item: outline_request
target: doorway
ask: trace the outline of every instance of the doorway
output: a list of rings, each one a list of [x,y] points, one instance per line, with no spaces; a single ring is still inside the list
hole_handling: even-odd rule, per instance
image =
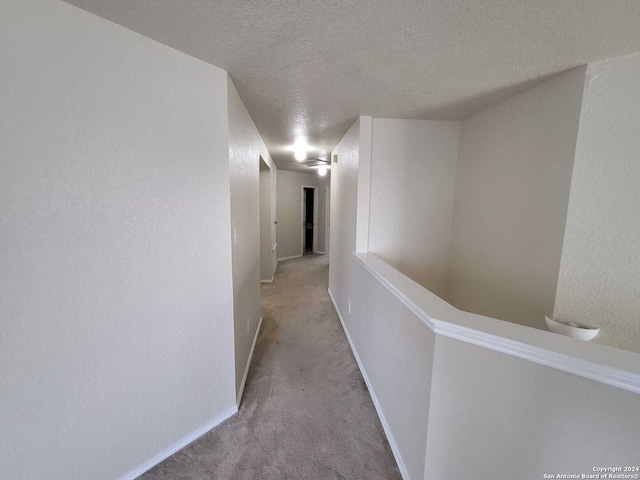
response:
[[[318,187],[310,186],[302,186],[302,255],[305,255],[317,252],[317,239],[318,195]]]

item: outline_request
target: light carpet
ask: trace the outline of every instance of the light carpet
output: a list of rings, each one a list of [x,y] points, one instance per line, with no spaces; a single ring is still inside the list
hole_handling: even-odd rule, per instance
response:
[[[329,255],[311,255],[279,263],[274,283],[262,285],[263,324],[250,369],[242,403],[237,415],[172,456],[142,476],[142,480],[224,480],[340,479],[357,480],[393,480],[401,478],[372,402],[327,291]]]

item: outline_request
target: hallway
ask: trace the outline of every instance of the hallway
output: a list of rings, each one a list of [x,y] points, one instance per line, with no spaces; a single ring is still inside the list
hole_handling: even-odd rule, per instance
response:
[[[368,480],[399,479],[400,475],[378,418],[327,291],[329,255],[311,255],[279,263],[274,283],[262,285],[263,324],[250,369],[242,403],[238,414],[140,477],[144,480],[185,479],[195,480],[330,479]]]

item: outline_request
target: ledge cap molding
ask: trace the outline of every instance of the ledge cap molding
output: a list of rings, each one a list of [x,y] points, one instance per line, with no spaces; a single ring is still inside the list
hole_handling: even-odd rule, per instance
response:
[[[548,332],[483,316],[461,311],[418,284],[373,254],[354,252],[353,256],[356,262],[363,267],[395,296],[429,328],[436,334],[533,362],[636,393],[640,393],[640,355],[597,344],[589,344]]]

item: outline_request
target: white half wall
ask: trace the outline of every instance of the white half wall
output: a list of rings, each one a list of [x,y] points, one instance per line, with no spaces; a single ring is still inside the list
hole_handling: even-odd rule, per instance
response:
[[[449,285],[446,299],[460,309],[512,322],[545,329],[544,316],[553,313],[580,112],[586,68],[577,68],[509,100],[466,119],[462,124],[457,176]]]
[[[426,454],[424,480],[445,480],[468,477],[471,471],[474,478],[502,480],[540,480],[547,474],[594,474],[594,467],[636,466],[640,441],[640,394],[624,390],[474,345],[438,335],[436,340],[431,391],[428,440]]]
[[[369,230],[369,251],[376,254],[414,280],[440,296],[446,296],[454,202],[460,126],[459,122],[383,119],[373,118]]]
[[[640,352],[640,236],[640,137],[637,132],[640,125],[640,55],[633,55],[589,65],[577,143],[574,169],[554,314],[560,320],[589,324],[600,327],[600,332],[594,341],[633,351]]]
[[[637,426],[640,421],[640,367],[637,354],[579,341],[547,332],[460,311],[369,252],[352,255],[350,302],[346,310],[336,307],[404,479],[409,480],[444,480],[467,477],[504,480],[516,479],[537,480],[548,474],[592,474],[594,467],[635,466],[640,435]]]
[[[276,169],[270,156],[254,124],[231,79],[228,79],[229,108],[229,146],[231,226],[234,304],[236,383],[238,399],[243,388],[242,383],[249,365],[251,349],[261,317],[260,276],[261,267],[259,162],[261,156],[270,167]]]
[[[277,184],[278,259],[286,258],[303,255],[302,236],[302,186],[311,186],[318,187],[318,214],[325,208],[325,203],[320,201],[325,197],[320,197],[321,185],[326,185],[326,181],[315,172],[311,173],[304,173],[279,170]],[[324,235],[324,227],[317,222],[316,227],[318,231],[317,239]]]
[[[374,400],[399,467],[406,480],[423,478],[428,423],[432,367],[435,336],[413,312],[404,305],[360,264],[351,259],[349,266],[352,270],[351,310],[341,311],[341,318],[371,395]]]
[[[3,89],[0,99],[0,351],[0,462],[3,478],[64,480],[73,479],[113,480],[123,477],[182,440],[235,409],[227,96],[227,73],[68,4],[51,0],[3,0],[0,9],[0,83]]]

